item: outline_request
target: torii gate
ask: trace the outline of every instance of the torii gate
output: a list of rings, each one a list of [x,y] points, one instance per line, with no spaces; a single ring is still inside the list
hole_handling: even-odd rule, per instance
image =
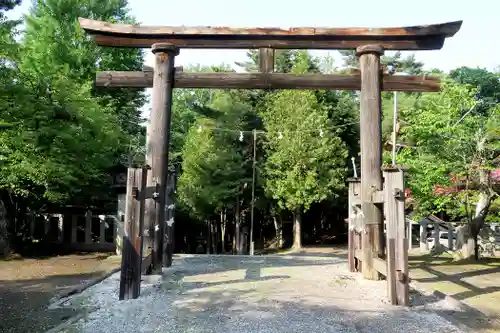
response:
[[[165,230],[165,209],[168,156],[173,88],[280,89],[360,90],[361,175],[360,198],[362,216],[363,276],[368,279],[378,279],[379,275],[375,266],[384,255],[383,240],[383,211],[380,196],[383,185],[381,165],[382,157],[381,118],[381,91],[436,92],[440,90],[440,81],[438,77],[388,75],[381,72],[380,59],[385,50],[437,50],[443,47],[445,39],[454,35],[459,31],[462,21],[433,25],[391,28],[335,28],[301,27],[286,29],[270,28],[187,27],[147,26],[110,23],[80,18],[80,25],[100,46],[134,48],[151,48],[155,56],[154,69],[140,72],[101,72],[96,74],[96,86],[153,88],[152,96],[151,127],[147,160],[152,169],[147,181],[149,188],[143,187],[142,199],[154,199],[155,204],[146,207],[145,222],[146,228],[154,235],[147,245],[152,246],[151,271],[161,273]],[[360,71],[346,75],[328,74],[294,74],[274,73],[274,49],[355,49],[360,61]],[[260,73],[183,73],[181,68],[174,68],[175,57],[181,48],[216,49],[260,49]],[[142,233],[130,218],[124,222],[128,226],[125,238],[132,240],[137,255],[143,251],[135,240],[143,238]],[[137,284],[140,284],[140,256],[125,274]],[[126,291],[124,297],[138,297],[138,288],[130,296]],[[169,259],[172,255],[170,246]]]

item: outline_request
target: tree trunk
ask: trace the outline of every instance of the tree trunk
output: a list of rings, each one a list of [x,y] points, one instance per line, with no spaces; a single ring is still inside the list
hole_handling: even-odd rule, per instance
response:
[[[212,232],[211,231],[211,225],[209,220],[206,220],[207,228],[207,236],[206,249],[206,253],[209,254],[211,253],[211,249],[212,245],[211,236]]]
[[[211,220],[211,230],[212,252],[213,254],[217,254],[217,249],[218,245],[217,238],[217,231],[216,222],[215,222]]]
[[[232,239],[232,254],[236,254],[237,252],[237,223],[235,220],[234,225]]]
[[[7,208],[8,207],[4,204],[4,200],[0,200],[0,258],[8,256],[11,252],[11,247],[9,234],[8,230],[9,224]]]
[[[239,197],[237,197],[236,207],[235,216],[235,231],[234,235],[235,239],[235,250],[236,254],[242,254],[241,251],[241,240],[240,221],[240,206]]]
[[[226,233],[226,213],[225,209],[221,211],[221,213],[220,230],[221,230],[220,234],[221,248],[221,253],[226,253],[225,249]]]
[[[462,258],[467,259],[473,258],[478,261],[480,255],[479,250],[478,237],[479,233],[483,227],[491,205],[492,197],[492,192],[489,185],[489,175],[488,170],[482,169],[479,171],[480,185],[480,191],[475,211],[474,217],[469,222],[464,240],[460,250]]]
[[[282,231],[282,225],[280,216],[273,216],[273,220],[275,229],[275,233],[276,243],[277,248],[282,248],[283,244]]]
[[[294,218],[293,237],[293,243],[292,248],[295,249],[300,249],[301,247],[301,230],[302,214],[302,210],[300,206],[299,208],[297,208],[294,214]]]

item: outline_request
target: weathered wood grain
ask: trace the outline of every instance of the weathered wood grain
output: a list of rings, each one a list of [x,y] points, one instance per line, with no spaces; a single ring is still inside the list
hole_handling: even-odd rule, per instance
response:
[[[149,138],[149,146],[151,157],[151,171],[152,179],[157,183],[159,196],[156,198],[155,213],[154,242],[152,261],[152,273],[161,273],[163,263],[165,227],[165,211],[168,168],[168,158],[172,109],[172,97],[174,65],[175,56],[179,54],[178,49],[169,44],[156,44],[152,46],[155,57],[155,66],[153,79],[152,106],[150,120],[150,126],[151,132]]]
[[[140,267],[141,263],[140,252],[136,245],[136,241],[139,235],[139,209],[138,204],[134,196],[135,188],[139,187],[141,183],[141,170],[130,168],[128,170],[125,214],[123,242],[122,245],[122,254],[119,296],[119,300],[136,299],[140,293]]]
[[[380,45],[370,45],[356,50],[360,60],[361,82],[360,105],[360,123],[361,173],[361,207],[363,214],[362,248],[363,252],[363,278],[377,280],[380,276],[373,266],[373,257],[379,257],[383,250],[380,240],[383,233],[383,211],[373,201],[373,192],[382,190],[382,175],[381,166],[382,162],[381,117],[381,90],[380,57],[384,51]]]
[[[259,71],[262,73],[270,73],[274,71],[274,50],[269,48],[261,48],[259,51]]]
[[[316,74],[312,73],[306,74],[274,73],[235,73],[231,72],[201,73],[178,72],[176,67],[174,78],[174,88],[207,88],[230,89],[296,89],[361,90],[361,76],[357,74]],[[432,92],[441,91],[440,78],[431,76],[415,76],[383,75],[382,90],[387,91]],[[153,71],[135,72],[108,71],[106,72],[97,72],[95,84],[99,87],[122,87],[145,88],[153,87]]]
[[[119,47],[147,48],[156,43],[168,43],[181,48],[218,48],[241,49],[264,48],[303,49],[354,49],[359,46],[376,42],[388,50],[429,50],[442,48],[445,39],[454,35],[461,27],[463,21],[458,21],[439,24],[404,27],[382,28],[336,28],[316,27],[272,28],[241,28],[219,27],[194,27],[146,26],[126,24],[116,24],[83,18],[79,18],[80,27],[96,39],[97,45]]]

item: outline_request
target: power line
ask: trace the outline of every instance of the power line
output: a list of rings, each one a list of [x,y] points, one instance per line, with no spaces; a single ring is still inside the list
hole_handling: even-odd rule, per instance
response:
[[[254,130],[242,130],[227,128],[217,127],[198,125],[198,131],[204,130],[208,130],[224,132],[232,133],[249,134],[253,134]],[[291,131],[287,130],[268,131],[260,130],[256,130],[255,132],[259,134],[267,134],[274,133],[272,134],[289,133],[311,133],[316,132],[323,133],[323,131],[320,127],[320,129],[308,130],[295,130]],[[345,127],[359,124],[359,120],[358,122],[353,122],[335,126],[329,126],[328,129],[333,129]]]

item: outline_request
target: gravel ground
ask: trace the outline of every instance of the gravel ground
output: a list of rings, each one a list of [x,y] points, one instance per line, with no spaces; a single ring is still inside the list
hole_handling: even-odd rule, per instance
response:
[[[58,308],[51,311],[46,309],[47,305],[55,298],[105,275],[112,270],[119,266],[119,258],[109,257],[108,253],[95,253],[91,254],[79,254],[33,258],[16,257],[8,261],[0,261],[0,333],[24,333],[28,332],[39,333],[58,325],[75,315],[75,311],[70,308]]]
[[[229,332],[233,333],[270,332],[368,332],[372,333],[407,332],[459,333],[463,331],[440,316],[440,312],[460,311],[451,304],[416,295],[412,296],[416,305],[409,309],[389,305],[386,301],[386,283],[363,280],[360,275],[347,272],[346,260],[320,257],[275,256],[261,257],[185,255],[176,258],[172,267],[164,270],[163,277],[146,277],[149,281],[143,281],[141,298],[122,302],[117,301],[119,273],[79,294],[50,307],[60,308],[86,309],[87,313],[85,317],[62,328],[56,332],[104,333],[135,332]]]

